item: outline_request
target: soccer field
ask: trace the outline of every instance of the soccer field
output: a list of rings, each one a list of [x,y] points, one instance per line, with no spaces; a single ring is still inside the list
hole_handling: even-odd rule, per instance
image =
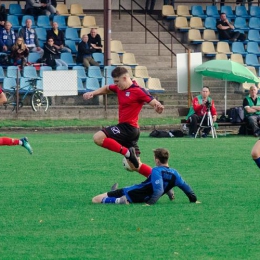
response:
[[[177,169],[194,190],[201,204],[190,204],[184,193],[175,187],[176,199],[172,202],[165,195],[154,206],[132,205],[112,205],[92,204],[91,200],[93,196],[106,191],[117,181],[121,187],[144,181],[144,177],[137,173],[124,170],[122,164],[122,156],[96,146],[92,140],[92,134],[76,133],[31,133],[27,135],[34,150],[32,157],[23,147],[0,147],[1,162],[0,219],[0,259],[9,259],[148,259],[260,259],[260,226],[259,221],[260,211],[259,170],[251,158],[250,151],[256,141],[254,137],[229,136],[216,139],[164,138],[160,139],[150,138],[147,133],[141,134],[140,143],[142,161],[150,165],[154,166],[152,149],[160,147],[168,148],[171,154],[170,167]],[[24,135],[11,133],[2,134],[2,136],[19,137]]]

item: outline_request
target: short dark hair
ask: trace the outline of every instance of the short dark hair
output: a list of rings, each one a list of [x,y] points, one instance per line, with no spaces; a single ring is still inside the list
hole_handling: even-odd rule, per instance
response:
[[[207,86],[203,86],[202,89],[205,88],[207,88],[210,92],[210,88]]]
[[[158,148],[154,150],[153,149],[154,155],[154,157],[157,159],[163,164],[167,163],[169,158],[169,151],[167,149],[163,148]]]
[[[111,74],[113,78],[117,78],[129,72],[128,71],[125,67],[116,67],[112,72]]]
[[[219,15],[221,15],[225,14],[225,15],[227,14],[223,12]]]

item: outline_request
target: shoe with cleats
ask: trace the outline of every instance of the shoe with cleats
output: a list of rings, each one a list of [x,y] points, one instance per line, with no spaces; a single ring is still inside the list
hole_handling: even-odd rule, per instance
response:
[[[136,156],[134,147],[130,147],[129,149],[130,155],[128,158],[126,157],[134,166],[136,168],[140,167],[139,166],[139,162],[137,156]]]
[[[32,148],[30,145],[27,137],[24,137],[19,140],[22,141],[22,145],[31,155],[33,153],[33,149]]]

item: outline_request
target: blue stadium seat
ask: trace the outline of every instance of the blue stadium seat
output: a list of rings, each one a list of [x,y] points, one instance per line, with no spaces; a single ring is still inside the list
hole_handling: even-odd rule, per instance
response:
[[[20,80],[20,91],[18,92],[26,92],[31,85],[32,84],[29,80],[31,79],[27,77],[21,77]],[[32,89],[29,91],[31,92],[34,90]]]
[[[249,20],[249,21],[248,25],[250,29],[260,30],[260,18],[258,17],[251,17]]]
[[[10,78],[6,77],[5,79],[4,77],[3,84],[3,89],[6,90],[13,90],[13,87],[14,89],[17,85],[16,79],[14,78]]]
[[[81,66],[75,66],[74,65],[73,70],[77,70],[77,77],[81,79],[83,82],[86,81],[87,77],[85,70],[85,67]]]
[[[65,16],[59,15],[55,15],[53,18],[53,22],[57,22],[58,24],[59,29],[61,30],[65,30],[67,27],[66,20]]]
[[[101,68],[104,66],[104,54],[102,53],[93,53],[92,56],[95,61],[98,62]]]
[[[256,42],[248,42],[247,45],[247,52],[250,54],[256,54],[254,55],[260,56],[259,44]]]
[[[231,6],[225,5],[223,6],[221,6],[221,11],[219,12],[224,13],[225,13],[228,19],[235,19],[236,17],[236,16],[233,11]]]
[[[39,78],[35,67],[33,66],[25,66],[23,69],[23,77],[28,78],[33,78],[31,79]]]
[[[248,25],[247,24],[246,19],[243,17],[236,17],[234,23],[234,25],[235,29],[239,29],[241,30],[248,31],[250,29]]]
[[[105,78],[106,77],[103,77],[101,83],[101,87],[106,85],[110,85],[114,84],[114,82],[113,78],[109,77]]]
[[[77,48],[75,41],[71,40],[65,40],[65,46],[69,48],[70,49],[72,54],[77,54],[78,51]]]
[[[8,21],[12,24],[12,28],[16,31],[17,31],[19,30],[21,26],[19,22],[18,16],[12,15],[8,15],[7,17],[7,21]]]
[[[49,16],[45,15],[39,15],[37,18],[37,27],[45,28],[46,30],[50,30],[52,28],[50,24],[50,20]]]
[[[45,28],[37,28],[39,27],[35,28],[35,29],[38,39],[43,41],[46,42],[47,37],[47,33]]]
[[[22,17],[24,15],[22,10],[22,6],[21,8],[20,4],[13,4],[15,3],[9,5],[9,13],[10,15],[14,15],[18,17]]]
[[[48,66],[41,66],[40,69],[39,74],[42,79],[43,75],[43,72],[46,71],[52,71],[52,67]]]
[[[232,44],[231,51],[236,54],[242,54],[240,55],[244,56],[248,53],[247,52],[245,49],[243,42],[233,42]]]
[[[64,61],[68,66],[69,68],[73,68],[71,67],[78,65],[74,62],[73,58],[72,53],[67,52],[65,53],[61,53],[60,59]]]
[[[86,91],[92,91],[100,88],[100,86],[99,82],[97,78],[87,78],[85,85],[86,85]]]
[[[77,78],[77,83],[78,93],[85,93],[86,91],[86,90],[83,85],[82,79],[81,78]]]
[[[201,17],[199,18],[204,19],[208,16],[204,13],[204,11],[201,5],[193,5],[191,8],[191,14],[195,17]]]
[[[23,16],[22,17],[21,26],[25,26],[26,24],[26,20],[29,19],[32,21],[32,28],[35,28],[36,26],[34,16],[30,15],[25,15]]]
[[[245,62],[247,66],[251,66],[259,68],[260,66],[260,65],[257,55],[253,54],[247,54],[245,60]]]
[[[112,74],[111,76],[112,71],[117,67],[115,66],[104,66],[104,74],[103,72],[104,76],[104,77],[108,77],[112,78]]]
[[[218,18],[220,17],[220,14],[219,13],[216,5],[207,5],[206,8],[206,15],[211,17]]]
[[[260,7],[258,6],[254,6],[253,4],[250,8],[250,15],[253,17],[260,17]]]
[[[216,21],[217,23],[216,18],[212,17],[206,17],[205,22],[204,20],[204,25],[206,29],[210,29],[216,31],[217,31],[216,23]]]
[[[81,40],[80,36],[79,38],[78,30],[75,28],[66,28],[65,33],[65,39],[68,40],[72,40],[76,42],[82,41]]]
[[[10,78],[17,78],[17,75],[19,79],[21,76],[21,74],[18,66],[8,66],[6,72],[6,76]]]
[[[250,16],[247,11],[245,6],[236,6],[235,9],[235,15],[238,17],[242,17],[248,19],[250,18]]]
[[[40,58],[41,58],[40,54],[36,52],[30,52],[28,56],[27,61],[30,63],[37,63]]]
[[[260,35],[258,30],[249,30],[248,33],[248,41],[255,41],[259,43],[260,43]]]
[[[88,77],[91,78],[96,78],[100,81],[101,81],[103,76],[101,72],[101,70],[99,66],[90,66],[88,69]]]
[[[0,66],[0,82],[4,82],[3,81],[5,77],[5,74],[2,66]]]
[[[68,70],[68,67],[66,66],[57,66],[56,69],[57,71],[62,70]]]

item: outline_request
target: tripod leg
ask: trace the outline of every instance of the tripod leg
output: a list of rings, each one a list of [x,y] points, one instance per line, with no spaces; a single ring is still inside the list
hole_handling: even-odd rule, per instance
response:
[[[205,118],[206,114],[206,112],[203,116],[199,126],[195,135],[195,137],[196,139],[199,132],[201,129],[202,127],[203,129],[203,122]]]

